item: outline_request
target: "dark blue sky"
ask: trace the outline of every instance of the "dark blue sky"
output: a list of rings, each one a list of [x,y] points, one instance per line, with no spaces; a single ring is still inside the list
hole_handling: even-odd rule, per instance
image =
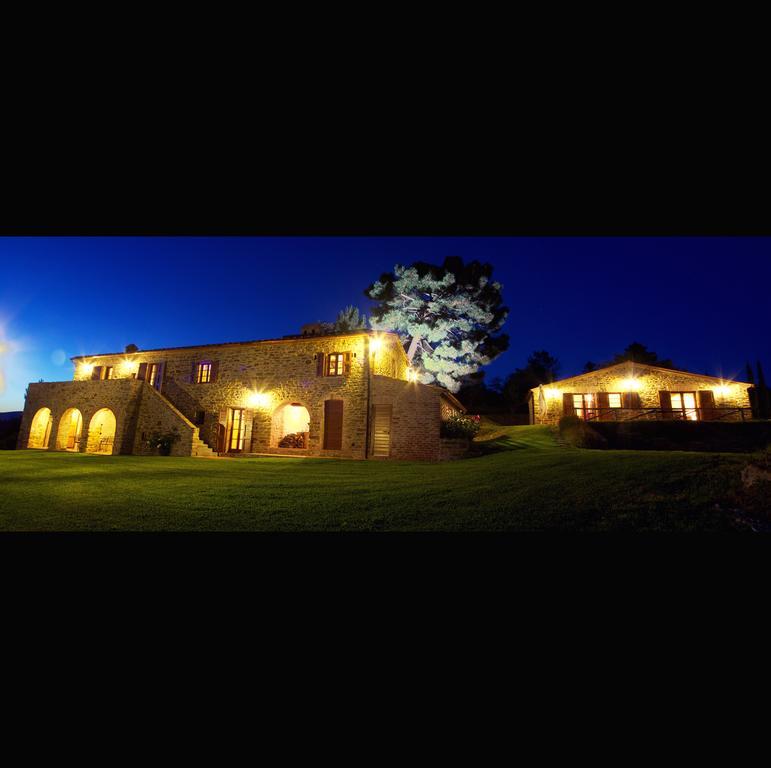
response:
[[[145,348],[278,337],[297,332],[303,323],[332,318],[347,303],[369,308],[362,289],[395,264],[422,260],[439,263],[448,254],[491,262],[511,312],[505,328],[511,338],[510,349],[486,369],[488,380],[522,366],[531,350],[546,349],[562,361],[562,376],[579,372],[586,360],[604,361],[636,339],[683,367],[700,372],[744,378],[744,361],[758,358],[769,365],[768,304],[771,281],[771,238],[489,238],[441,237],[325,238],[0,238],[0,343],[6,348],[0,359],[6,385],[0,395],[0,411],[22,409],[24,388],[29,381],[71,379],[71,355],[122,350],[130,342]]]

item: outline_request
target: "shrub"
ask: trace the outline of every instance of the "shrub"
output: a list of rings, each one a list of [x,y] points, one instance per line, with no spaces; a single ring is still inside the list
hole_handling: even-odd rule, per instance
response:
[[[146,441],[146,445],[152,449],[157,449],[160,455],[169,455],[172,445],[181,439],[179,434],[176,430],[170,432],[162,433],[157,431],[152,433]]]
[[[452,438],[472,438],[479,432],[480,426],[480,419],[479,415],[471,416],[464,414],[455,414],[441,423],[441,437]]]
[[[558,425],[561,438],[568,444],[576,447],[585,448],[605,448],[607,445],[607,440],[583,420],[574,415],[568,415],[561,418]]]

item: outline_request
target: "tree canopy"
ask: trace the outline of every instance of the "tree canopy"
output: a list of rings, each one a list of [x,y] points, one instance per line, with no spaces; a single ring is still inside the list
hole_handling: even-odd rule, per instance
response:
[[[508,348],[508,335],[499,332],[508,314],[508,308],[503,305],[502,284],[491,280],[493,266],[475,261],[465,264],[460,257],[447,257],[440,266],[418,261],[409,266],[395,265],[393,273],[385,273],[365,290],[365,295],[377,302],[371,311],[370,325],[373,329],[396,332],[400,337],[419,381],[428,384],[437,382],[453,392],[457,392],[465,380]]]
[[[366,315],[360,315],[359,308],[349,305],[339,311],[336,319],[333,325],[336,332],[343,332],[359,330],[367,328],[367,320]]]

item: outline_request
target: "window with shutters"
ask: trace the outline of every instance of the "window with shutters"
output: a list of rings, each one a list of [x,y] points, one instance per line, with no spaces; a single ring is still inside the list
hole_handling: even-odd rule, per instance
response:
[[[152,386],[156,385],[156,381],[158,374],[158,363],[150,363],[147,368],[146,381]]]
[[[326,376],[339,376],[343,375],[344,367],[344,353],[332,353],[327,356],[327,365]]]
[[[113,366],[106,366],[105,368],[104,379],[113,379],[114,377],[114,370]]]
[[[696,392],[670,392],[671,404],[671,408],[674,418],[686,420],[698,420],[698,414],[696,402]]]
[[[608,393],[608,408],[622,408],[622,397],[621,393]]]
[[[197,364],[195,381],[198,383],[208,383],[211,381],[212,363],[209,361],[202,361]]]
[[[595,398],[593,394],[573,394],[573,407],[575,415],[582,419],[593,418],[596,406],[595,402]]]

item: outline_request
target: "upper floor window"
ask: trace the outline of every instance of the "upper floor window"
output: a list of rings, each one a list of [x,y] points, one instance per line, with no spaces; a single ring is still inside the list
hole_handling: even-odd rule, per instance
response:
[[[159,371],[158,369],[159,367],[157,363],[148,364],[146,380],[151,386],[155,386]]]
[[[344,363],[345,357],[343,353],[332,353],[328,355],[327,362],[327,370],[326,374],[329,376],[334,376],[343,375],[344,369]]]
[[[207,361],[202,361],[197,364],[196,383],[210,383],[212,376],[212,363]]]
[[[608,407],[613,408],[622,408],[622,397],[620,393],[608,393]]]
[[[113,366],[106,366],[105,368],[104,379],[113,379],[114,377],[114,370]]]

